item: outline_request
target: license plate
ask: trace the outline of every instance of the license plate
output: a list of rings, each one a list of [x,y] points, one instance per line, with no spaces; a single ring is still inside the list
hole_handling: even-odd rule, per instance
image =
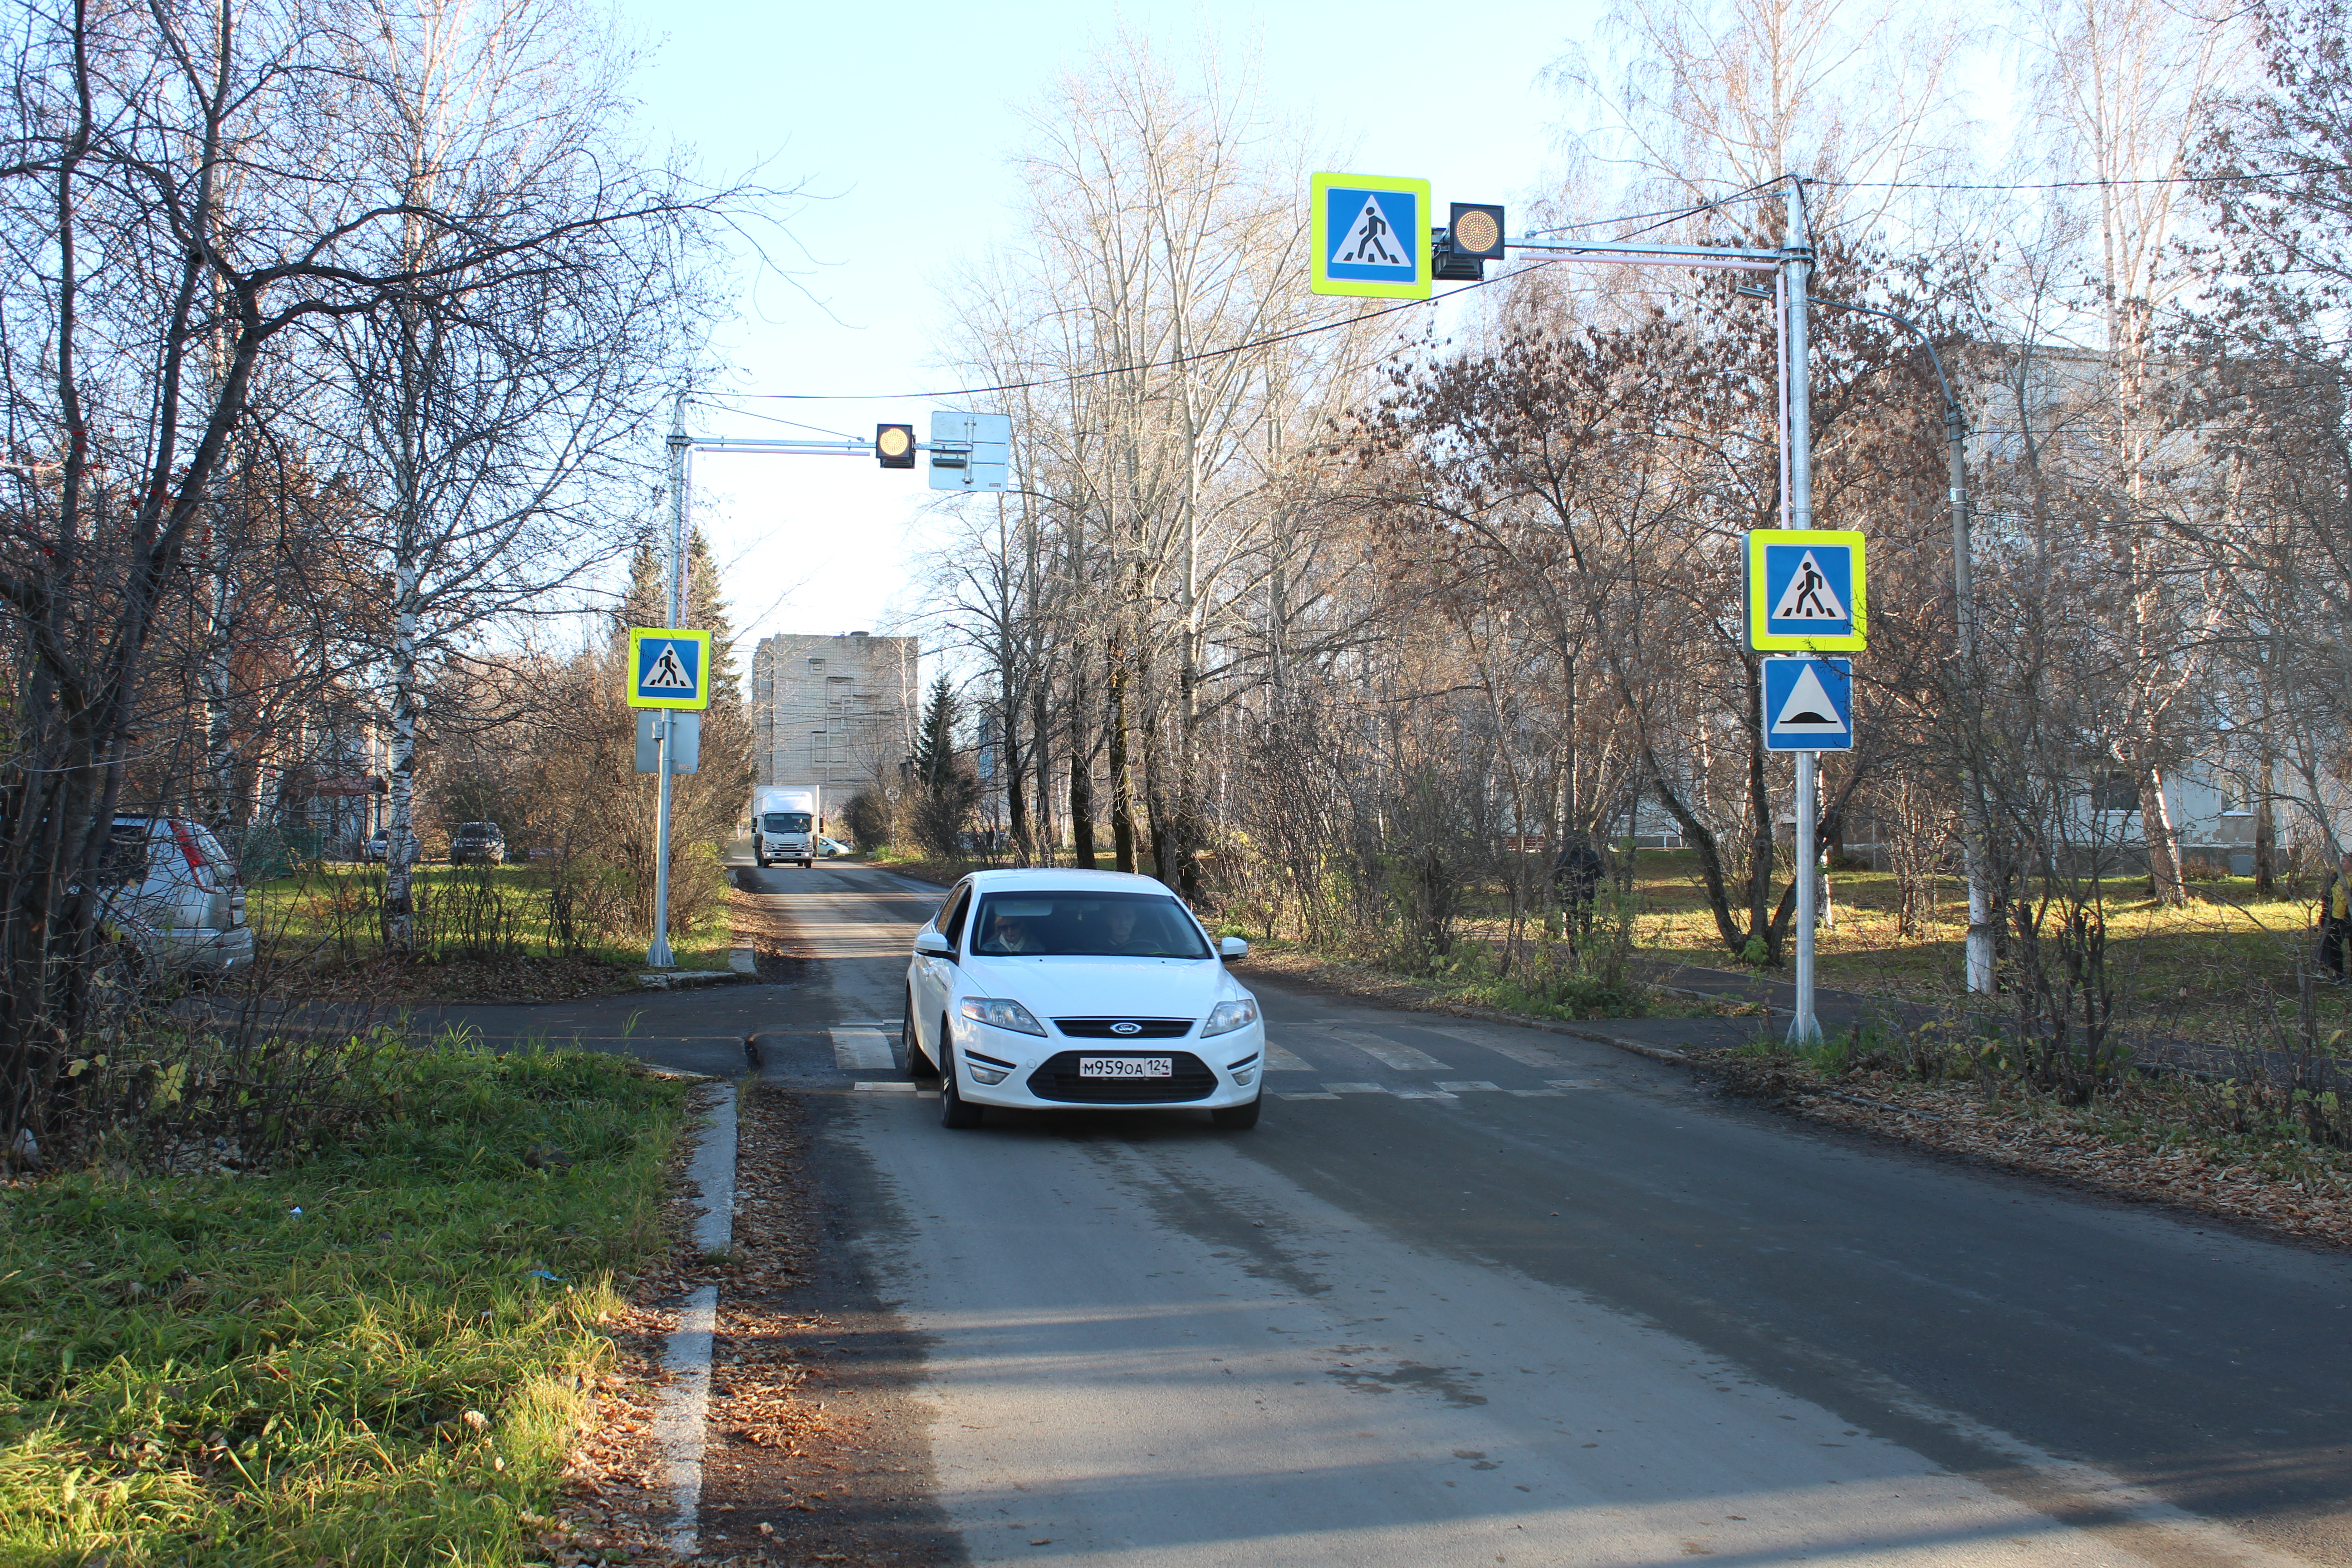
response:
[[[1083,1057],[1079,1058],[1078,1075],[1082,1078],[1112,1079],[1172,1078],[1172,1058]]]

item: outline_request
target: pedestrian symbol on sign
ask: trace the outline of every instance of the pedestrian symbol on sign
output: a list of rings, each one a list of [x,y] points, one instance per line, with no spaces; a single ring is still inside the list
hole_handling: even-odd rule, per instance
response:
[[[1805,550],[1771,614],[1772,620],[1815,620],[1843,623],[1850,617],[1811,550]]]
[[[647,690],[671,691],[690,693],[695,690],[697,683],[680,661],[675,644],[667,644],[663,647],[640,683]]]
[[[1343,239],[1334,260],[1345,264],[1387,266],[1409,266],[1410,261],[1395,242],[1394,229],[1382,214],[1377,196],[1367,195],[1361,210]]]

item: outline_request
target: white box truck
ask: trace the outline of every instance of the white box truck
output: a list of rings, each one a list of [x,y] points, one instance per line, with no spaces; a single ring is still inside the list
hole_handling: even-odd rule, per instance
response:
[[[751,841],[755,863],[761,868],[794,860],[803,868],[810,868],[818,854],[817,838],[824,826],[820,811],[821,789],[817,786],[772,786],[755,789],[751,803]]]

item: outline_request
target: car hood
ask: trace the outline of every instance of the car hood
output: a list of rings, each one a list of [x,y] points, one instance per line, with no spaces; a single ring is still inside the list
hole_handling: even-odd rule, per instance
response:
[[[1217,961],[1139,960],[1098,957],[973,958],[961,966],[964,994],[984,994],[1018,1000],[1041,1018],[1078,1016],[1203,1017],[1217,1002],[1251,995]]]

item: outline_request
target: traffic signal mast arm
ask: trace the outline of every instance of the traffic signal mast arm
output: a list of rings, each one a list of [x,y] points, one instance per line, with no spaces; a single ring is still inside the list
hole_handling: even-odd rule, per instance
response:
[[[693,450],[704,452],[770,451],[786,454],[870,458],[875,457],[875,441],[866,437],[827,441],[782,438],[735,437],[695,437],[688,443]],[[937,462],[940,457],[967,458],[971,450],[971,443],[942,442],[913,442],[908,450],[933,452]]]
[[[1788,249],[1636,243],[1629,241],[1576,240],[1519,236],[1504,241],[1507,251],[1531,253],[1546,258],[1572,258],[1640,265],[1665,265],[1771,274],[1792,257]]]

